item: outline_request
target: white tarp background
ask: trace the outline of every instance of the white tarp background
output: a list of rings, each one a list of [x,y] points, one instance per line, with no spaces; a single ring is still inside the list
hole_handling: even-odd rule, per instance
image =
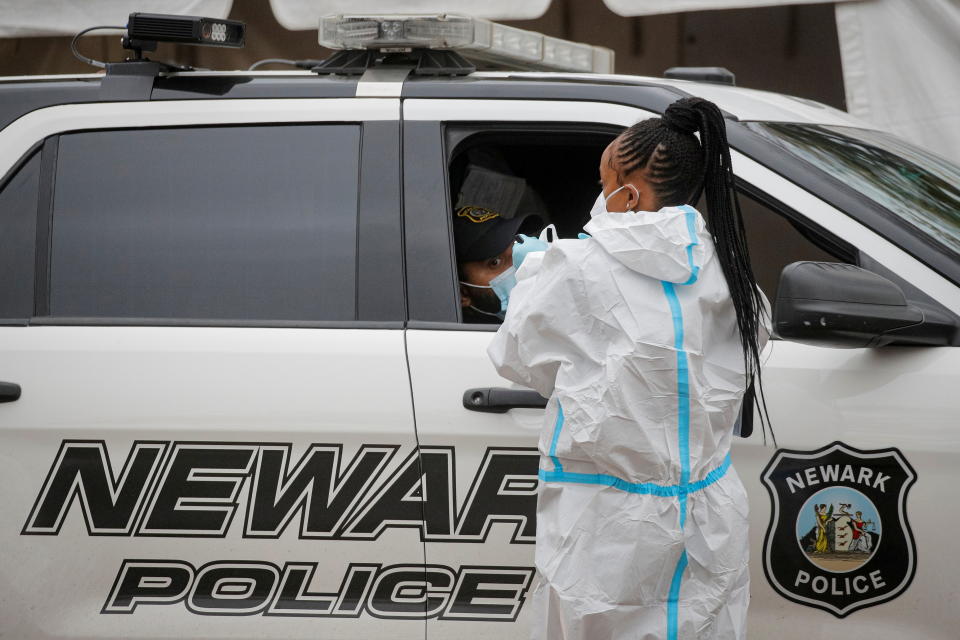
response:
[[[401,2],[397,0],[270,0],[271,7],[278,22],[287,29],[294,30],[316,29],[320,16],[334,14],[365,13],[442,13],[461,14],[496,20],[519,20],[540,18],[551,5],[551,0],[405,0]]]
[[[960,162],[960,0],[841,0],[836,3],[836,15],[848,112],[921,146],[928,148],[956,162]],[[619,15],[635,16],[669,12],[801,4],[811,0],[603,0],[607,7]]]
[[[604,4],[612,11],[622,16],[634,16],[720,9],[731,9],[796,4],[822,4],[826,0],[603,0]],[[842,3],[847,0],[834,0]]]
[[[854,115],[956,161],[960,161],[960,0],[837,0],[836,15],[848,109]],[[125,24],[128,13],[135,11],[228,17],[233,0],[0,0],[0,38],[74,35],[79,29],[96,24]],[[450,12],[501,20],[533,19],[544,15],[552,0],[303,0],[270,0],[270,7],[281,26],[291,30],[315,30],[320,14],[365,12]],[[814,3],[823,0],[602,0],[607,7],[623,17],[691,11]]]
[[[847,106],[850,113],[899,135],[909,141],[938,153],[955,162],[960,162],[960,0],[866,0],[837,5],[836,12]]]
[[[0,0],[0,38],[74,35],[81,29],[96,25],[125,25],[130,13],[135,12],[195,15],[217,18],[226,18],[232,6],[232,0],[25,0]]]

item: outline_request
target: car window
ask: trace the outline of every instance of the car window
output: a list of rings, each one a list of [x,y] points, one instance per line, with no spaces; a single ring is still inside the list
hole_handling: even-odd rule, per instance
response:
[[[741,193],[739,197],[752,265],[758,284],[771,303],[775,300],[781,271],[787,265],[798,261],[851,262],[851,257],[831,247],[829,243],[818,238],[819,233],[805,226],[802,222],[792,221],[776,210],[747,195]]]
[[[51,232],[50,313],[56,317],[165,318],[247,320],[351,320],[355,318],[356,234],[360,129],[358,125],[259,126],[78,132],[60,137]]]
[[[40,153],[34,153],[7,181],[0,192],[0,271],[3,275],[3,285],[0,289],[0,319],[26,319],[32,315],[33,307],[35,247],[36,243],[36,219],[40,178]]]
[[[554,224],[560,238],[575,238],[589,219],[589,211],[600,190],[598,182],[598,163],[603,150],[620,130],[613,127],[558,128],[532,124],[525,130],[502,126],[477,127],[466,125],[447,128],[447,142],[451,151],[448,164],[448,207],[453,216],[463,217],[471,212],[493,217],[501,204],[507,204],[506,218],[528,218],[516,229],[517,233],[536,235],[545,225]],[[470,306],[464,306],[461,298],[461,321],[466,324],[497,324],[500,320],[489,312],[497,310],[496,298],[486,294],[487,304],[478,303],[475,299],[483,299],[485,293],[461,284],[460,289],[470,295]],[[463,254],[463,241],[454,231],[458,281],[468,280],[473,272],[468,263],[475,259]],[[483,176],[479,192],[471,199],[468,195],[478,176]],[[514,191],[513,206],[509,205],[510,191]]]
[[[574,238],[589,219],[589,210],[600,190],[597,180],[600,155],[614,133],[603,134],[571,131],[550,133],[485,130],[469,132],[464,126],[465,134],[453,150],[449,164],[450,206],[456,216],[456,203],[470,166],[478,164],[505,174],[522,178],[539,197],[538,219],[555,224],[561,237]],[[837,240],[824,237],[823,232],[812,228],[798,216],[787,217],[784,213],[742,192],[740,198],[754,270],[761,288],[772,302],[776,296],[780,273],[786,265],[798,261],[850,262],[856,257]],[[464,323],[496,323],[497,319],[465,309],[461,311]],[[462,256],[458,256],[458,280],[464,277]],[[702,199],[697,206],[709,222],[709,214]]]
[[[750,123],[746,125],[781,147],[841,180],[861,194],[881,205],[953,253],[960,252],[960,167],[928,151],[888,133],[849,127],[772,123]]]

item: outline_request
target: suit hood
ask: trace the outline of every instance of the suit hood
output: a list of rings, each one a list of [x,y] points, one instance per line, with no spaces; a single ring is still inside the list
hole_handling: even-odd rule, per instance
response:
[[[679,284],[691,284],[696,281],[700,267],[704,264],[708,251],[712,251],[712,243],[706,231],[704,220],[698,211],[688,204],[677,207],[666,207],[654,212],[601,213],[593,217],[584,229],[589,234],[615,259],[631,270],[659,280]]]

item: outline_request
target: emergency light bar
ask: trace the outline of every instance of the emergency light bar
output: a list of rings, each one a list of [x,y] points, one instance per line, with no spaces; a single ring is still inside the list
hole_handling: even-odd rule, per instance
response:
[[[332,49],[363,50],[378,50],[386,53],[410,51],[416,49],[434,49],[454,51],[469,59],[520,69],[613,73],[614,53],[611,49],[546,36],[539,33],[507,26],[483,19],[451,14],[429,15],[355,15],[333,15],[321,17],[319,28],[319,45]]]

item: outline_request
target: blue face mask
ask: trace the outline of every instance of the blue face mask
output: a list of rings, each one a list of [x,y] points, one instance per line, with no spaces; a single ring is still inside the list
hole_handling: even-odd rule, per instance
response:
[[[468,307],[479,313],[504,320],[509,301],[510,293],[517,283],[516,272],[528,254],[534,252],[547,250],[549,245],[544,238],[547,229],[539,238],[521,234],[517,236],[518,241],[514,243],[512,255],[512,266],[507,269],[492,279],[489,286],[475,284],[459,281],[464,285],[477,288],[491,289],[501,302],[500,310],[495,313],[487,312],[472,305]],[[555,237],[555,228],[551,225],[546,228],[551,230]]]
[[[471,287],[487,289],[491,289],[497,296],[501,303],[500,310],[495,313],[484,311],[472,305],[468,307],[482,314],[504,319],[509,301],[510,293],[516,284],[516,268],[513,266],[510,267],[490,280],[490,286],[472,284],[467,282],[460,281],[461,284]]]

